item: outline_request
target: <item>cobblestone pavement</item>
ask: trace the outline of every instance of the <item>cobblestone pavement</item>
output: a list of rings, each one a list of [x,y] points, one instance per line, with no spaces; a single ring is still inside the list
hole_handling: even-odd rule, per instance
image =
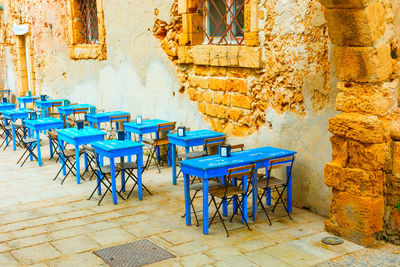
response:
[[[194,226],[187,227],[182,216],[184,207],[182,179],[176,187],[171,184],[171,172],[169,168],[162,170],[161,174],[153,170],[144,173],[144,182],[155,195],[145,195],[144,200],[139,202],[136,192],[126,201],[119,200],[118,206],[112,204],[110,195],[106,196],[101,206],[97,206],[97,200],[86,200],[96,185],[94,181],[87,181],[78,186],[73,178],[68,178],[64,184],[52,180],[61,165],[48,160],[48,145],[45,140],[42,147],[44,163],[44,167],[38,167],[36,162],[28,162],[22,169],[15,163],[23,151],[12,152],[10,148],[0,153],[0,266],[105,266],[104,262],[92,253],[95,250],[144,238],[151,240],[176,255],[177,257],[153,265],[155,266],[312,266],[363,249],[362,247],[346,241],[341,246],[328,246],[321,244],[320,239],[328,234],[323,231],[323,218],[304,210],[295,209],[293,213],[294,221],[290,220],[281,213],[274,214],[273,225],[269,226],[265,217],[260,212],[258,221],[249,223],[252,230],[242,229],[231,232],[231,236],[227,239],[221,224],[213,224],[210,229],[210,234],[206,236],[202,234],[202,228]],[[238,219],[231,227],[242,226]]]

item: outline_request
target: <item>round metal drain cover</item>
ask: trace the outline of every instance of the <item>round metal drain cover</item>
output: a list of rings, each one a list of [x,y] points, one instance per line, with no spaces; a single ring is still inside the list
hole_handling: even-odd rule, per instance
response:
[[[325,237],[321,239],[322,242],[329,245],[338,245],[343,243],[344,242],[343,239],[342,239],[338,237],[332,236],[327,236],[329,237]]]

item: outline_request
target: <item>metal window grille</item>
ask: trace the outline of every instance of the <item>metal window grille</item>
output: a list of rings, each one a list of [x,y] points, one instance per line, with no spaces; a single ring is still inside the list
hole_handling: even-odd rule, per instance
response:
[[[96,0],[80,0],[79,3],[80,3],[79,8],[81,16],[82,27],[82,31],[81,33],[83,38],[83,42],[87,44],[94,44],[99,42],[98,22],[97,11],[97,5]]]
[[[244,5],[245,0],[203,0],[204,23],[205,27],[204,26],[205,43],[209,44],[230,45],[242,45],[244,42]]]

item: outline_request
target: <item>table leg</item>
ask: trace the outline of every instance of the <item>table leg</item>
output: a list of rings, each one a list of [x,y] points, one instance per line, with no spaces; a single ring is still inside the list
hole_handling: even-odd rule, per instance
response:
[[[8,135],[8,131],[6,131],[6,146],[7,148],[9,144]],[[7,126],[8,126],[8,122],[6,118],[4,118],[4,125]]]
[[[49,139],[49,143],[50,157],[51,159],[53,156],[53,152],[54,154],[52,143],[50,142],[52,142],[50,137],[47,139]]]
[[[66,120],[64,115],[62,114],[60,114],[60,120],[64,121],[63,122],[63,128],[66,128]]]
[[[29,138],[30,138],[35,136],[35,132],[33,131],[30,130],[32,129],[28,129],[28,132],[25,132],[24,130],[24,137],[25,139],[27,134]],[[33,157],[31,153],[29,157],[31,162],[32,160],[33,162]],[[33,148],[33,144],[30,144],[29,146],[32,151]]]
[[[287,208],[289,212],[292,212],[292,177],[289,177],[289,180],[287,188]],[[291,170],[290,172],[291,167],[289,166],[287,167],[286,168],[287,176],[291,175]]]
[[[258,189],[257,185],[258,181],[257,169],[255,169],[252,179],[252,207],[253,205],[252,211],[252,215],[253,221],[256,221],[257,217],[258,207],[258,198],[257,193],[258,195]]]
[[[143,198],[143,193],[142,178],[142,174],[143,156],[143,152],[140,152],[137,156],[137,168],[138,186],[138,196],[139,200],[142,200]]]
[[[80,174],[80,166],[79,149],[79,145],[76,145],[75,148],[76,165],[76,174],[77,184],[80,184],[81,183]]]
[[[184,191],[185,203],[186,225],[189,226],[191,225],[191,217],[190,198],[190,175],[184,173]]]
[[[176,145],[174,144],[172,144],[171,150],[172,170],[172,181],[173,185],[175,185],[177,184],[176,169]]]
[[[131,140],[131,133],[130,132],[126,132],[126,138],[127,140]],[[131,155],[129,155],[128,158],[128,162],[131,162]]]
[[[124,185],[125,183],[125,172],[123,169],[121,172],[121,182],[122,190],[123,192],[127,191],[125,189],[126,186]],[[124,162],[124,157],[120,157],[120,161],[122,165]],[[122,186],[123,185],[125,186]]]
[[[84,160],[85,170],[89,169],[88,168],[88,158],[85,152],[84,156]]]
[[[40,131],[36,131],[36,135],[37,149],[38,162],[39,166],[42,166],[41,152],[40,137]],[[51,148],[51,143],[50,146]]]
[[[139,143],[142,143],[143,141],[143,135],[141,134],[139,134]]]
[[[16,151],[16,139],[15,126],[16,125],[12,124],[12,133],[13,137],[12,135],[13,141],[13,150]],[[12,122],[15,122],[15,120],[12,120]]]
[[[60,161],[61,164],[63,164],[63,168],[62,172],[65,177],[66,173],[66,166],[64,162],[65,160],[63,153],[60,153],[60,157],[59,161]],[[62,152],[60,151],[64,150],[64,141],[60,139],[58,139],[59,141],[58,147],[59,145],[59,151]]]
[[[208,234],[208,230],[209,212],[208,202],[209,198],[208,196],[209,182],[208,177],[207,179],[203,179],[203,234]],[[190,206],[189,209],[189,213],[188,213],[190,216]],[[189,203],[190,205],[190,202]]]
[[[157,161],[159,164],[160,162],[160,149],[159,145],[156,149]],[[159,135],[157,131],[156,134],[156,138],[159,139]]]
[[[112,195],[113,203],[116,204],[117,204],[117,200],[116,185],[115,165],[114,158],[111,157],[110,160],[111,175],[112,191]]]
[[[228,204],[226,200],[223,200],[223,207],[222,205],[223,216],[228,216]],[[234,199],[233,202],[233,212],[236,212],[237,206],[237,200]],[[226,176],[222,177],[223,185],[226,185],[227,181],[226,182],[226,177],[224,177]],[[237,184],[236,179],[233,178],[232,181],[233,185],[235,185]]]
[[[242,209],[243,213],[242,222],[244,223],[248,221],[247,210],[247,194],[242,198],[244,198],[242,202]],[[248,185],[247,180],[248,182],[248,178],[247,176],[243,176],[242,179],[242,189],[245,191],[247,191],[247,187]]]
[[[97,179],[98,187],[98,194],[100,197],[101,193],[101,175],[100,171],[96,171],[98,175],[96,175]],[[97,160],[100,164],[101,165],[97,167],[101,167],[103,166],[102,163],[99,162],[99,157],[97,154],[96,158],[97,156]]]

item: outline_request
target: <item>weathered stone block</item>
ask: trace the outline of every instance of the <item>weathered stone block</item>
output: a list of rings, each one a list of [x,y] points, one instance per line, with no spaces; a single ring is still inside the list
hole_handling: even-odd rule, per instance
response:
[[[199,65],[210,65],[210,52],[211,50],[209,46],[198,45],[193,47],[192,50],[193,63]]]
[[[257,68],[261,68],[262,66],[262,61],[261,57],[262,55],[262,51],[260,47],[247,47],[245,46],[240,48],[238,59],[239,65],[240,67]]]
[[[203,41],[204,37],[202,33],[182,33],[180,34],[179,35],[179,45],[182,46],[198,45],[203,43]]]
[[[351,139],[359,141],[365,143],[382,143],[384,136],[383,123],[375,116],[370,116],[352,113],[343,113],[329,119],[329,123],[328,130],[337,136]]]
[[[392,72],[391,54],[390,45],[385,43],[383,43],[375,47],[339,47],[337,46],[333,48],[333,59],[337,76],[340,81],[372,82],[379,82],[387,79]]]
[[[187,14],[182,14],[182,21],[183,33],[203,33],[203,16],[197,13],[189,13]]]
[[[384,202],[383,196],[377,197],[364,197],[358,196],[345,192],[334,190],[333,195],[333,201],[331,205],[331,218],[325,222],[325,226],[326,230],[349,239],[354,242],[364,245],[369,245],[376,240],[373,236],[373,234],[383,230]]]
[[[400,142],[393,142],[393,163],[392,172],[394,176],[400,177]]]
[[[220,104],[228,106],[231,104],[231,95],[229,94],[214,93],[214,103],[216,104]]]
[[[332,162],[342,167],[347,167],[349,154],[348,149],[348,142],[346,139],[339,137],[335,136],[333,136],[329,139],[331,140],[332,148]]]
[[[368,197],[377,197],[383,195],[383,185],[384,175],[383,171],[368,171],[360,169],[352,168],[344,168],[339,165],[332,163],[326,163],[324,171],[324,180],[326,185],[334,188],[341,191],[345,191],[354,195]]]
[[[191,64],[193,63],[193,59],[191,51],[191,47],[189,46],[179,46],[178,49],[178,63],[183,64]]]
[[[214,78],[210,78],[209,81],[209,88],[213,90],[221,91],[225,91],[227,86],[227,80],[225,79]]]
[[[389,158],[389,145],[385,143],[377,144],[366,144],[355,141],[348,140],[348,144],[349,162],[348,166],[351,168],[360,168],[360,169],[377,171],[378,170],[383,170],[385,166],[386,158]]]
[[[244,35],[244,41],[246,46],[258,46],[260,45],[259,36],[258,32],[246,32]]]
[[[227,133],[227,134],[240,137],[241,136],[247,136],[250,130],[251,129],[247,126],[243,126],[231,124],[229,124],[225,129],[225,133]]]
[[[247,93],[247,89],[246,80],[242,79],[236,79],[232,78],[227,80],[227,91],[236,92],[242,93],[245,94]]]
[[[253,102],[253,98],[249,96],[243,95],[232,95],[232,106],[237,107],[248,109],[252,109],[251,108]]]
[[[189,84],[190,86],[196,88],[198,87],[203,89],[207,89],[209,85],[208,84],[208,79],[203,77],[193,76],[189,76],[189,80],[188,78]]]
[[[385,18],[385,10],[382,2],[376,2],[363,9],[326,9],[325,14],[328,26],[330,39],[333,44],[340,46],[373,46],[376,41],[383,36],[386,27]]]
[[[194,70],[194,74],[201,76],[208,76],[209,72],[209,67],[201,65],[194,65],[193,70]]]
[[[362,8],[367,6],[372,3],[376,2],[378,0],[319,0],[325,7],[330,8]]]
[[[397,104],[396,93],[396,88],[399,82],[395,81],[393,82],[388,82],[377,84],[365,84],[345,82],[339,82],[337,86],[338,90],[338,94],[336,100],[336,109],[340,111],[352,113],[350,112],[364,113],[382,116],[386,116],[394,110]]]
[[[192,13],[196,12],[201,3],[202,0],[178,0],[178,13],[181,14],[188,13]]]

